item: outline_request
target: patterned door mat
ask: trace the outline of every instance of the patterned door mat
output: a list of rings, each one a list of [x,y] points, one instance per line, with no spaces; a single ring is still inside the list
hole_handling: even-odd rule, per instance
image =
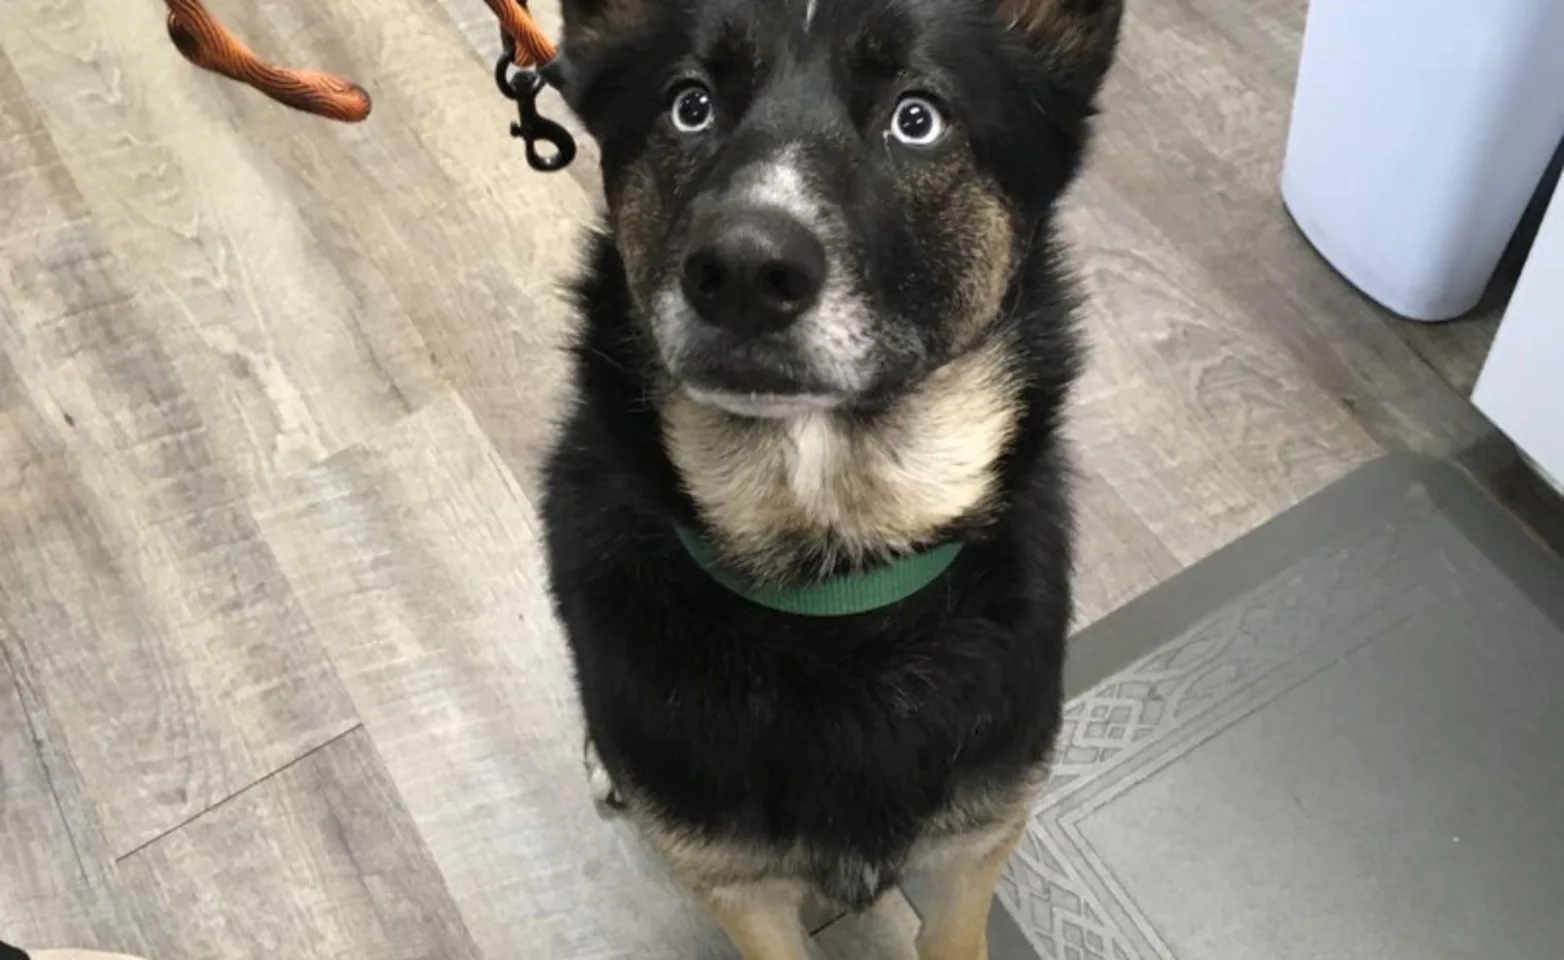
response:
[[[1069,709],[1049,789],[1007,874],[991,930],[993,960],[1455,960],[1475,957],[1538,960],[1564,955],[1564,592],[1564,567],[1454,470],[1420,458],[1394,457],[1370,465],[1083,632],[1072,641]]]

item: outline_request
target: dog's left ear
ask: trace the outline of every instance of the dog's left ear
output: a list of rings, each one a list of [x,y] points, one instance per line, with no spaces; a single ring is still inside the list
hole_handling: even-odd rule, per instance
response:
[[[1029,46],[1053,64],[1074,88],[1088,96],[1096,92],[1115,56],[1125,0],[998,0],[998,11],[1001,22],[1022,36]]]

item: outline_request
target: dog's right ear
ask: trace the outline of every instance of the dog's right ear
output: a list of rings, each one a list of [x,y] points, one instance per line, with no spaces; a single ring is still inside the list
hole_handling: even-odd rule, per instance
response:
[[[628,40],[647,24],[660,0],[563,0],[562,7],[564,24],[560,56],[544,70],[545,77],[560,93],[570,107],[579,115],[587,88],[591,86],[605,58],[615,45]]]
[[[604,45],[633,32],[645,23],[659,0],[562,0],[565,43],[587,48]]]
[[[1032,49],[1047,59],[1072,86],[1085,95],[1095,94],[1115,56],[1125,0],[998,0],[998,12],[1001,22],[1021,36]]]

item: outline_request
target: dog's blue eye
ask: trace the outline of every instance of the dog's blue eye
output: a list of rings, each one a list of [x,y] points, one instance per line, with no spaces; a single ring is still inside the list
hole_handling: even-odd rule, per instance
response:
[[[673,125],[681,133],[694,133],[702,131],[711,125],[714,117],[714,109],[710,91],[700,84],[690,84],[682,88],[674,95],[670,112]]]
[[[928,146],[937,142],[945,133],[946,121],[937,107],[927,98],[916,96],[906,96],[899,101],[893,113],[890,129],[891,134],[902,143],[913,146]]]

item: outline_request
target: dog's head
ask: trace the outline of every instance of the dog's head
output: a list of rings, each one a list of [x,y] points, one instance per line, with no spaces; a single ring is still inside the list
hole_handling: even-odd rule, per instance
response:
[[[601,146],[610,226],[637,309],[671,378],[701,402],[747,416],[773,416],[883,402],[977,342],[1002,313],[1020,264],[1079,166],[1093,101],[1113,54],[1123,0],[565,0],[566,95]]]

